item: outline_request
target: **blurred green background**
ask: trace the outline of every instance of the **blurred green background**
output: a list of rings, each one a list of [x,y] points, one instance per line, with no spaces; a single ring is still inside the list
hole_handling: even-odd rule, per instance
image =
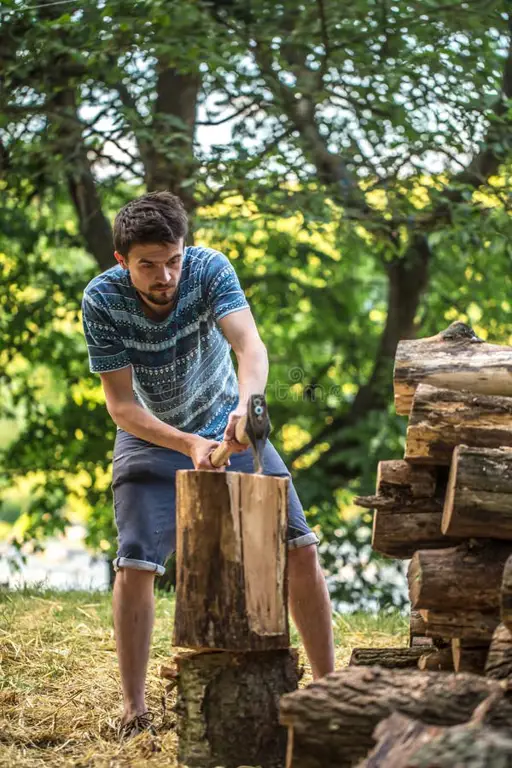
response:
[[[146,190],[169,189],[183,198],[193,223],[191,241],[222,249],[234,263],[268,349],[271,365],[268,390],[275,441],[290,465],[311,524],[322,538],[321,551],[334,599],[341,608],[386,608],[403,603],[401,565],[377,557],[369,547],[371,515],[353,505],[354,494],[373,492],[377,461],[402,456],[406,423],[392,409],[393,356],[399,339],[436,334],[455,319],[469,322],[483,339],[512,344],[510,315],[512,107],[511,19],[509,3],[477,0],[469,3],[311,0],[307,2],[151,0],[23,3],[4,0],[0,14],[0,531],[4,544],[32,552],[73,524],[84,525],[89,551],[111,557],[115,549],[110,483],[114,426],[106,412],[99,377],[89,373],[80,315],[81,292],[90,278],[113,265],[111,222],[119,206]]]

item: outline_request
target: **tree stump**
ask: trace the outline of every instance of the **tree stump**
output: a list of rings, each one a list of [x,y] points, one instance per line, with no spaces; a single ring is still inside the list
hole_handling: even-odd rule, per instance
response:
[[[199,471],[177,471],[177,591],[175,615],[174,644],[179,647],[222,649],[232,651],[273,650],[289,647],[286,568],[287,548],[287,503],[288,479],[243,473]]]
[[[296,689],[299,678],[296,653],[288,650],[273,651],[240,653],[222,652],[202,652],[178,655],[176,659],[178,676],[177,723],[179,762],[191,768],[238,768],[245,765],[266,768],[283,768],[286,751],[286,730],[278,723],[279,697]]]
[[[414,393],[421,383],[454,390],[467,390],[473,393],[512,396],[512,347],[478,342],[471,328],[461,323],[454,323],[447,329],[433,337],[400,341],[396,351],[394,371],[394,390],[396,413],[407,416],[411,409]]]
[[[483,448],[498,448],[502,446],[512,446],[512,397],[477,395],[470,392],[440,389],[420,383],[415,393],[407,431],[405,460],[425,464],[450,465],[453,451],[457,445],[462,444]]]
[[[377,724],[396,711],[433,725],[454,725],[466,722],[479,704],[493,692],[503,692],[499,682],[468,674],[454,674],[439,672],[416,672],[409,670],[386,670],[378,668],[351,667],[327,676],[303,689],[282,697],[280,711],[281,722],[289,728],[289,756],[287,768],[348,768],[357,764],[374,745],[373,733]],[[512,714],[512,701],[506,695],[498,706],[489,713],[489,724],[509,731]]]
[[[512,448],[489,449],[469,447],[461,445],[454,449],[442,520],[442,532],[447,536],[474,538],[485,538],[491,536],[496,539],[512,540]]]

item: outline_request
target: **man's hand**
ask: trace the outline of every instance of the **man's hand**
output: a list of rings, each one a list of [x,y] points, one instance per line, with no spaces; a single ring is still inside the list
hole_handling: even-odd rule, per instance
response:
[[[229,442],[231,450],[235,453],[241,452],[247,450],[248,446],[240,443],[236,440],[236,426],[241,417],[246,415],[247,412],[246,407],[239,407],[229,414],[228,421],[223,438],[225,441]]]
[[[219,468],[213,466],[210,460],[210,455],[213,451],[220,443],[217,441],[204,438],[198,435],[192,435],[192,441],[189,447],[189,455],[192,459],[196,470],[207,470],[224,471],[226,466],[218,467]]]

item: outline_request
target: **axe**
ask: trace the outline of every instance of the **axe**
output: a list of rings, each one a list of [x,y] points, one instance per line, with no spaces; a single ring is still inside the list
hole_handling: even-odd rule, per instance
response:
[[[247,413],[238,420],[235,430],[236,439],[240,444],[250,446],[253,454],[255,473],[261,474],[263,470],[263,451],[271,429],[265,395],[256,394],[249,397],[247,408]],[[223,441],[210,455],[211,464],[216,468],[226,464],[233,450],[227,441]]]

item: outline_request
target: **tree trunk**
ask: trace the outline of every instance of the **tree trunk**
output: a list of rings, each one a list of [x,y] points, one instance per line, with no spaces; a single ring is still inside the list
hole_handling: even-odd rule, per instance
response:
[[[464,390],[479,394],[512,396],[512,347],[484,343],[478,340],[470,328],[461,323],[455,323],[449,328],[433,337],[416,340],[399,341],[395,357],[394,382],[395,407],[398,414],[406,415],[410,413],[415,391],[419,384],[427,384],[445,389]]]
[[[439,726],[427,725],[396,712],[380,723],[375,730],[374,735],[377,745],[363,762],[357,768],[409,768],[413,765],[418,766],[441,768],[462,768],[470,765],[474,768],[507,767],[512,765],[512,739],[502,732],[478,724],[470,723],[446,728]]]
[[[485,674],[489,677],[495,679],[505,679],[512,678],[512,633],[504,624],[500,624],[495,630],[489,650],[485,668]]]
[[[452,639],[451,647],[453,658],[453,665],[456,672],[470,672],[476,674],[484,674],[485,667],[489,648],[489,643],[477,645],[474,645],[474,641],[466,641],[459,638]]]
[[[349,664],[349,666],[379,666],[386,669],[394,669],[417,668],[418,660],[425,651],[423,647],[416,647],[414,648],[353,648]]]
[[[442,521],[442,532],[448,536],[481,538],[491,536],[498,539],[512,540],[512,448],[489,449],[468,447],[461,445],[454,449]]]
[[[286,750],[286,730],[278,724],[279,702],[281,695],[296,690],[299,678],[296,653],[288,650],[247,653],[209,652],[186,654],[176,656],[178,697],[176,707],[179,763],[194,768],[238,768],[245,765],[266,768],[283,768]]]
[[[242,651],[288,648],[289,643],[287,607],[286,559],[287,555],[287,507],[288,479],[236,472],[220,473],[190,470],[177,472],[177,594],[175,614],[174,644],[179,647],[208,648]]]
[[[512,630],[512,554],[508,559],[505,565],[501,589],[501,620],[511,632]]]
[[[412,605],[414,609],[461,610],[468,609],[481,611],[498,609],[500,589],[506,559],[510,553],[510,546],[491,541],[470,546],[465,544],[455,548],[442,550],[427,550],[416,552],[411,561],[408,573],[409,592]]]
[[[453,660],[451,647],[437,648],[427,651],[423,650],[423,654],[418,660],[417,666],[419,670],[426,671],[444,671],[449,672],[454,670]]]
[[[428,609],[419,611],[426,624],[426,636],[449,638],[457,638],[479,642],[489,642],[499,622],[499,612],[496,608],[492,611],[488,612],[459,610],[449,611],[441,611]]]
[[[449,466],[455,445],[463,444],[481,448],[498,448],[502,446],[512,446],[512,398],[486,395],[476,395],[472,393],[437,388],[422,384],[417,389],[414,398],[407,433],[405,460]]]
[[[352,667],[326,676],[303,689],[281,698],[280,721],[289,728],[289,738],[292,743],[288,768],[348,768],[357,764],[374,745],[373,733],[376,725],[396,710],[429,724],[454,725],[467,721],[477,705],[493,692],[502,692],[498,682],[467,674],[454,674],[438,672],[416,672],[409,670],[385,670],[377,668]],[[490,713],[490,724],[509,730],[512,716],[512,701],[506,696],[500,705]]]

